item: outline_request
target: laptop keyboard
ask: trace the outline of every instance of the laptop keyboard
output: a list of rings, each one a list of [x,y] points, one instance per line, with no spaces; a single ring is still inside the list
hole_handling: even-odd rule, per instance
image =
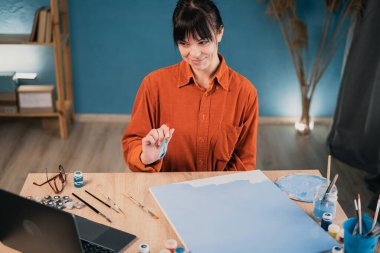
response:
[[[83,248],[84,253],[113,253],[116,252],[112,250],[98,245],[92,243],[84,240],[81,240],[82,246],[82,250]]]

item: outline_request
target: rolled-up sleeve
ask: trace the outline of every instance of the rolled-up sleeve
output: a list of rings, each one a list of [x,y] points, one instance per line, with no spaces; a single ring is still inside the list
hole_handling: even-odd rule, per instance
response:
[[[124,159],[130,170],[137,172],[157,172],[161,170],[162,164],[162,160],[160,160],[155,163],[148,165],[143,164],[140,159],[140,156],[142,152],[142,139],[148,134],[151,129],[160,127],[156,125],[157,114],[156,101],[149,88],[152,84],[150,81],[149,76],[144,78],[136,96],[130,122],[126,129],[121,141],[122,145]]]

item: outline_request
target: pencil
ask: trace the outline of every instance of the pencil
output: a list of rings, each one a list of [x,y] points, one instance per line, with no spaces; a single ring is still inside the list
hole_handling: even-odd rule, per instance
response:
[[[377,222],[380,206],[380,195],[379,193],[377,204],[375,213],[371,229],[372,232],[375,227]]]
[[[128,193],[128,195],[126,195],[122,193],[120,193],[124,196],[130,199],[143,210],[148,213],[148,214],[152,216],[152,218],[157,219],[158,219],[160,218],[151,211],[147,208],[141,203],[135,199],[132,195]]]
[[[94,207],[85,201],[74,193],[72,193],[72,195],[79,199],[81,201],[91,209],[98,214],[104,218],[111,223],[111,220],[98,210]]]
[[[331,160],[331,155],[328,155],[328,161],[327,168],[326,183],[326,187],[328,187],[330,182],[330,176]]]

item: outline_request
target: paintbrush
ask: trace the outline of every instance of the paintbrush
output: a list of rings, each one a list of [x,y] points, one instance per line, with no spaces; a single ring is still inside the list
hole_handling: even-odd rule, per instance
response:
[[[160,218],[156,215],[142,204],[142,203],[135,199],[132,195],[128,193],[128,195],[126,195],[122,193],[120,193],[124,196],[130,199],[144,211],[146,212],[150,215],[155,219],[159,219]]]
[[[355,196],[354,202],[355,208],[357,219],[359,222],[359,218],[358,205],[356,198]],[[353,231],[353,235],[355,235],[357,232],[358,226],[358,222],[357,222],[355,226]]]
[[[90,192],[86,190],[85,191],[85,192],[97,200],[104,205],[118,213],[120,212],[113,207],[107,203],[100,199],[96,196]]]
[[[124,211],[117,205],[115,201],[114,201],[100,189],[100,184],[97,189],[101,195],[103,195],[112,205],[122,213],[125,215],[126,215]]]
[[[331,155],[328,155],[328,161],[327,168],[326,183],[326,187],[328,187],[330,182],[330,176],[331,160]]]
[[[374,218],[372,223],[371,232],[375,227],[377,222],[380,206],[380,195],[379,193],[377,204],[375,213]]]
[[[335,184],[338,178],[339,174],[336,174],[334,178],[330,183],[325,193],[324,194],[323,199],[322,197],[321,203],[323,203],[325,201],[326,197],[326,196],[331,190]]]
[[[79,199],[81,201],[91,209],[99,215],[101,216],[111,223],[111,220],[101,212],[90,204],[83,199],[78,196],[74,193],[72,193],[72,195]]]
[[[359,234],[362,235],[362,216],[361,205],[360,194],[358,194],[358,199],[357,197],[358,205],[359,221]]]
[[[380,193],[379,195],[376,208],[375,211],[374,217],[371,228],[365,236],[366,237],[375,236],[380,233],[380,228],[379,226],[375,226],[377,225],[377,221],[380,207]]]
[[[374,226],[376,227],[364,236],[367,237],[374,237],[380,234],[380,227],[378,226]]]

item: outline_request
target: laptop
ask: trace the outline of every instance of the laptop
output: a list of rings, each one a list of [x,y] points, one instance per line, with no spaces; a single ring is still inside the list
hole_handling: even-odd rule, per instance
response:
[[[136,236],[86,219],[36,202],[0,189],[0,241],[7,246],[25,253],[31,252],[48,253],[61,253],[114,252],[118,252],[127,247],[130,243],[136,239]]]

